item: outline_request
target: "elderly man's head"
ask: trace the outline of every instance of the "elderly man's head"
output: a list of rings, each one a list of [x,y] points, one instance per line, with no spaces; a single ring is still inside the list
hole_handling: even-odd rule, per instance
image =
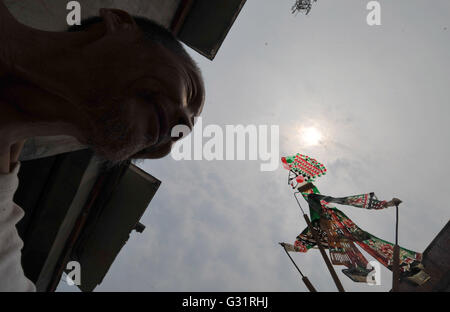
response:
[[[200,71],[181,45],[170,32],[150,20],[140,17],[132,17],[122,10],[108,9],[99,11],[101,16],[88,19],[79,26],[70,27],[69,32],[98,32],[103,34],[100,38],[83,47],[81,55],[88,70],[83,86],[79,89],[81,100],[79,104],[88,121],[85,125],[80,140],[93,148],[101,155],[112,161],[117,161],[129,158],[159,158],[168,154],[173,143],[178,138],[171,138],[171,128],[182,123],[192,128],[195,116],[200,114],[204,100],[204,88]]]
[[[185,125],[192,129],[195,116],[200,114],[204,100],[204,86],[200,71],[181,45],[168,30],[144,18],[134,18],[124,11],[115,9],[101,9],[98,17],[89,19],[78,26],[70,28],[68,32],[47,32],[31,28],[17,22],[0,2],[0,16],[4,27],[0,27],[0,111],[0,143],[4,145],[33,136],[70,135],[77,138],[82,143],[91,147],[100,155],[114,163],[128,158],[159,158],[168,154],[174,141],[179,138],[171,138],[171,129],[177,125]]]

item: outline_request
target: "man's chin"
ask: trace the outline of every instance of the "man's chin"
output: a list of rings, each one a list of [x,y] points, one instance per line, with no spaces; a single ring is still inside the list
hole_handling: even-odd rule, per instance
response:
[[[135,159],[159,159],[164,157],[170,154],[172,146],[172,142],[169,142],[162,145],[155,145],[154,147],[150,147],[143,150],[138,153],[135,154],[130,158]]]
[[[170,154],[173,142],[158,143],[151,146],[144,147],[139,144],[133,144],[132,142],[121,139],[111,140],[111,138],[99,140],[98,138],[92,138],[89,140],[80,140],[81,143],[92,149],[99,157],[112,164],[117,164],[128,159],[157,159],[162,158]],[[108,144],[104,143],[108,142]]]
[[[106,146],[97,144],[90,144],[89,146],[95,153],[98,157],[102,159],[108,163],[112,166],[117,165],[126,160],[131,158],[130,157],[136,149],[128,146],[122,148],[118,147],[111,148],[110,146]]]

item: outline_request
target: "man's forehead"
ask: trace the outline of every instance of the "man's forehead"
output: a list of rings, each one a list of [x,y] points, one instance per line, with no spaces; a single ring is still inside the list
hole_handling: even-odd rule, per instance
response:
[[[155,78],[159,81],[166,90],[167,96],[174,100],[183,102],[182,104],[192,112],[196,116],[200,114],[203,108],[204,96],[204,90],[203,81],[198,69],[193,64],[189,64],[189,62],[161,45],[157,45],[157,52],[152,56],[148,54],[143,55],[147,62],[152,63],[152,72],[144,75],[155,83]]]

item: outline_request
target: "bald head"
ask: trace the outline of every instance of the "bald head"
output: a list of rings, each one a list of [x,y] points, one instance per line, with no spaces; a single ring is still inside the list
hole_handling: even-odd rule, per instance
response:
[[[195,63],[175,36],[169,30],[157,23],[145,17],[139,16],[131,16],[138,27],[139,27],[148,43],[153,44],[155,43],[160,44],[178,56],[190,63],[197,71],[200,76],[200,72]],[[99,16],[94,16],[86,19],[81,22],[81,25],[73,25],[68,28],[68,32],[87,31],[91,26],[99,23],[103,23],[104,19]]]

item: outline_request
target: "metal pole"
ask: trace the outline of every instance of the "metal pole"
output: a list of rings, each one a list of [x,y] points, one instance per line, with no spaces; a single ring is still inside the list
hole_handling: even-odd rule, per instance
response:
[[[286,249],[287,248],[283,245],[285,244],[280,243],[287,255],[291,261],[302,277],[302,279],[305,285],[310,292],[317,292],[313,285],[312,284],[307,277],[303,275],[301,271],[298,267],[295,262],[290,255]]]
[[[400,260],[398,241],[398,217],[399,213],[398,209],[398,205],[396,205],[396,217],[395,238],[395,244],[393,252],[393,263],[392,270],[393,274],[392,291],[394,292],[398,292],[399,290],[400,269],[399,267],[400,263],[399,264]]]
[[[313,227],[311,222],[306,214],[303,215],[307,223],[309,228],[313,235],[314,239],[317,243],[317,245],[329,271],[337,288],[338,288],[339,292],[345,292],[345,291],[337,275],[335,270],[324,249],[320,241],[319,235],[318,234]]]
[[[319,235],[318,234],[313,227],[308,215],[304,212],[296,195],[298,193],[294,193],[294,197],[295,197],[300,208],[303,214],[303,216],[312,234],[314,239],[316,242],[321,254],[332,277],[335,284],[339,291],[340,292],[345,292],[345,291],[337,275],[335,270],[324,249],[320,241]]]

